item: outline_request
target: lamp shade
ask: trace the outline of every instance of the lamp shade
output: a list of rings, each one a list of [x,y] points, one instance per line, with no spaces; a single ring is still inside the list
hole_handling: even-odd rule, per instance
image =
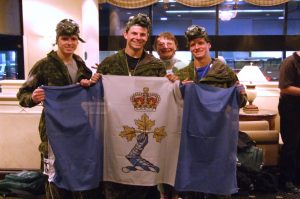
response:
[[[240,82],[246,85],[246,89],[247,97],[249,104],[242,108],[245,113],[255,113],[259,111],[258,107],[252,103],[255,99],[257,94],[255,87],[257,83],[262,83],[267,82],[267,80],[261,71],[258,66],[251,65],[247,65],[242,68],[242,69],[237,75]]]
[[[247,84],[251,83],[249,84],[263,83],[267,82],[267,80],[261,71],[258,66],[251,65],[247,65],[242,68],[242,69],[237,75],[240,82],[245,82],[243,83]]]

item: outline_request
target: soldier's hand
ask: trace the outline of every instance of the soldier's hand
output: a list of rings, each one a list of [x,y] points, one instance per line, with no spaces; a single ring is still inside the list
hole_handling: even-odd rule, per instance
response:
[[[81,86],[86,88],[91,86],[91,81],[87,79],[82,79],[81,81],[80,79],[80,84]]]
[[[178,76],[175,75],[170,73],[171,74],[168,74],[164,77],[166,77],[170,80],[168,81],[175,82],[177,80],[179,80]]]
[[[41,102],[45,100],[45,94],[44,89],[40,88],[38,88],[34,90],[31,96],[33,102],[37,104],[39,104]]]
[[[193,81],[188,79],[187,77],[186,79],[182,81],[182,84],[186,85],[187,84],[193,83]]]
[[[91,78],[90,80],[92,84],[94,84],[101,78],[102,74],[100,73],[95,73]]]
[[[238,80],[236,83],[236,86],[241,94],[246,94],[245,88],[243,84],[241,84]]]

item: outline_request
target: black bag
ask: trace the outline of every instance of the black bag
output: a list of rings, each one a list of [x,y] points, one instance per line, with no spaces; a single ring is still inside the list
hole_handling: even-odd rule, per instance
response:
[[[253,191],[254,191],[254,184],[253,179],[251,173],[250,173],[243,171],[243,168],[239,167],[237,169],[237,182],[239,189],[239,194],[246,194],[246,195]]]
[[[246,193],[255,191],[270,192],[276,192],[278,188],[278,181],[275,175],[269,172],[264,171],[262,168],[263,164],[263,151],[261,148],[257,147],[255,142],[249,135],[244,132],[239,131],[238,151],[237,155],[238,159],[237,174],[237,181],[239,189],[239,193],[247,192]]]
[[[278,179],[274,174],[264,171],[260,171],[253,177],[255,177],[254,182],[254,189],[257,191],[264,192],[264,193],[268,192],[273,193],[278,191]]]
[[[270,172],[262,170],[258,171],[255,171],[242,166],[238,166],[237,169],[237,182],[239,189],[239,194],[248,194],[252,192],[274,193],[278,191],[278,177]]]
[[[238,136],[238,146],[237,148],[238,152],[241,152],[252,146],[256,146],[256,142],[246,133],[241,131],[239,131]]]

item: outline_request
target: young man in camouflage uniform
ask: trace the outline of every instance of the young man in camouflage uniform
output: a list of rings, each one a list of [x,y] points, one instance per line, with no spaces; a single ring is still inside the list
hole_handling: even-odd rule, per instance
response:
[[[102,63],[98,67],[96,75],[104,74],[105,75],[139,76],[150,76],[163,77],[166,75],[166,71],[163,62],[156,58],[152,55],[147,53],[144,48],[145,45],[148,40],[151,27],[151,23],[149,18],[147,15],[139,13],[139,14],[135,16],[130,18],[126,25],[123,35],[126,40],[126,47],[115,54],[104,59]],[[104,182],[105,197],[108,199],[141,199],[146,198],[149,191],[157,188],[155,187],[127,185],[111,182]]]
[[[123,35],[126,40],[126,47],[115,54],[104,59],[98,68],[97,72],[102,74],[132,76],[153,76],[162,77],[166,75],[165,68],[161,61],[145,51],[144,48],[148,40],[151,27],[151,22],[148,16],[142,13],[130,18],[125,28]]]
[[[235,73],[224,63],[218,59],[211,58],[210,53],[211,43],[205,28],[196,25],[192,25],[187,30],[185,34],[187,41],[188,46],[193,56],[193,59],[188,66],[179,70],[175,73],[179,78],[183,84],[187,84],[193,82],[205,84],[212,86],[223,88],[228,88],[234,86],[238,86],[240,91],[239,102],[240,107],[244,107],[247,101],[247,97],[244,89],[242,85],[240,85],[237,77]],[[221,199],[230,198],[230,195],[225,195],[205,194],[197,192],[189,192],[185,193],[182,193],[184,199],[200,199],[204,198],[211,199]]]
[[[20,105],[24,107],[33,107],[39,104],[45,99],[45,95],[44,90],[39,87],[43,85],[48,86],[63,86],[73,84],[80,82],[81,85],[86,87],[90,85],[90,80],[92,72],[85,64],[85,63],[79,56],[74,53],[78,45],[78,41],[84,42],[84,40],[79,37],[79,25],[70,19],[64,19],[57,24],[56,31],[56,43],[58,47],[58,51],[52,51],[44,58],[38,61],[33,67],[29,73],[28,79],[21,87],[17,95]],[[83,191],[84,192],[72,192],[64,189],[58,188],[55,184],[51,182],[51,176],[53,176],[53,172],[44,169],[44,171],[48,176],[49,182],[46,182],[46,198],[59,199],[71,198],[86,199],[101,198],[98,194],[99,189]],[[50,163],[47,166],[42,164],[43,169],[51,167],[51,157],[54,157],[51,147],[48,144],[48,139],[46,134],[45,119],[44,111],[43,110],[39,125],[39,129],[41,141],[42,141],[39,147],[39,151],[41,152],[43,164],[44,162]]]

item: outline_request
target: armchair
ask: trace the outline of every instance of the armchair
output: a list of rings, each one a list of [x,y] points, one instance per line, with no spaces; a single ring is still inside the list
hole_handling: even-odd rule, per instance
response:
[[[269,127],[269,123],[266,121],[241,121],[239,122],[240,126],[240,131],[242,131],[246,133],[256,142],[257,146],[262,148],[263,150],[263,156],[264,166],[275,166],[278,164],[279,154],[279,147],[280,149],[279,140],[279,132],[276,130],[270,130]]]

